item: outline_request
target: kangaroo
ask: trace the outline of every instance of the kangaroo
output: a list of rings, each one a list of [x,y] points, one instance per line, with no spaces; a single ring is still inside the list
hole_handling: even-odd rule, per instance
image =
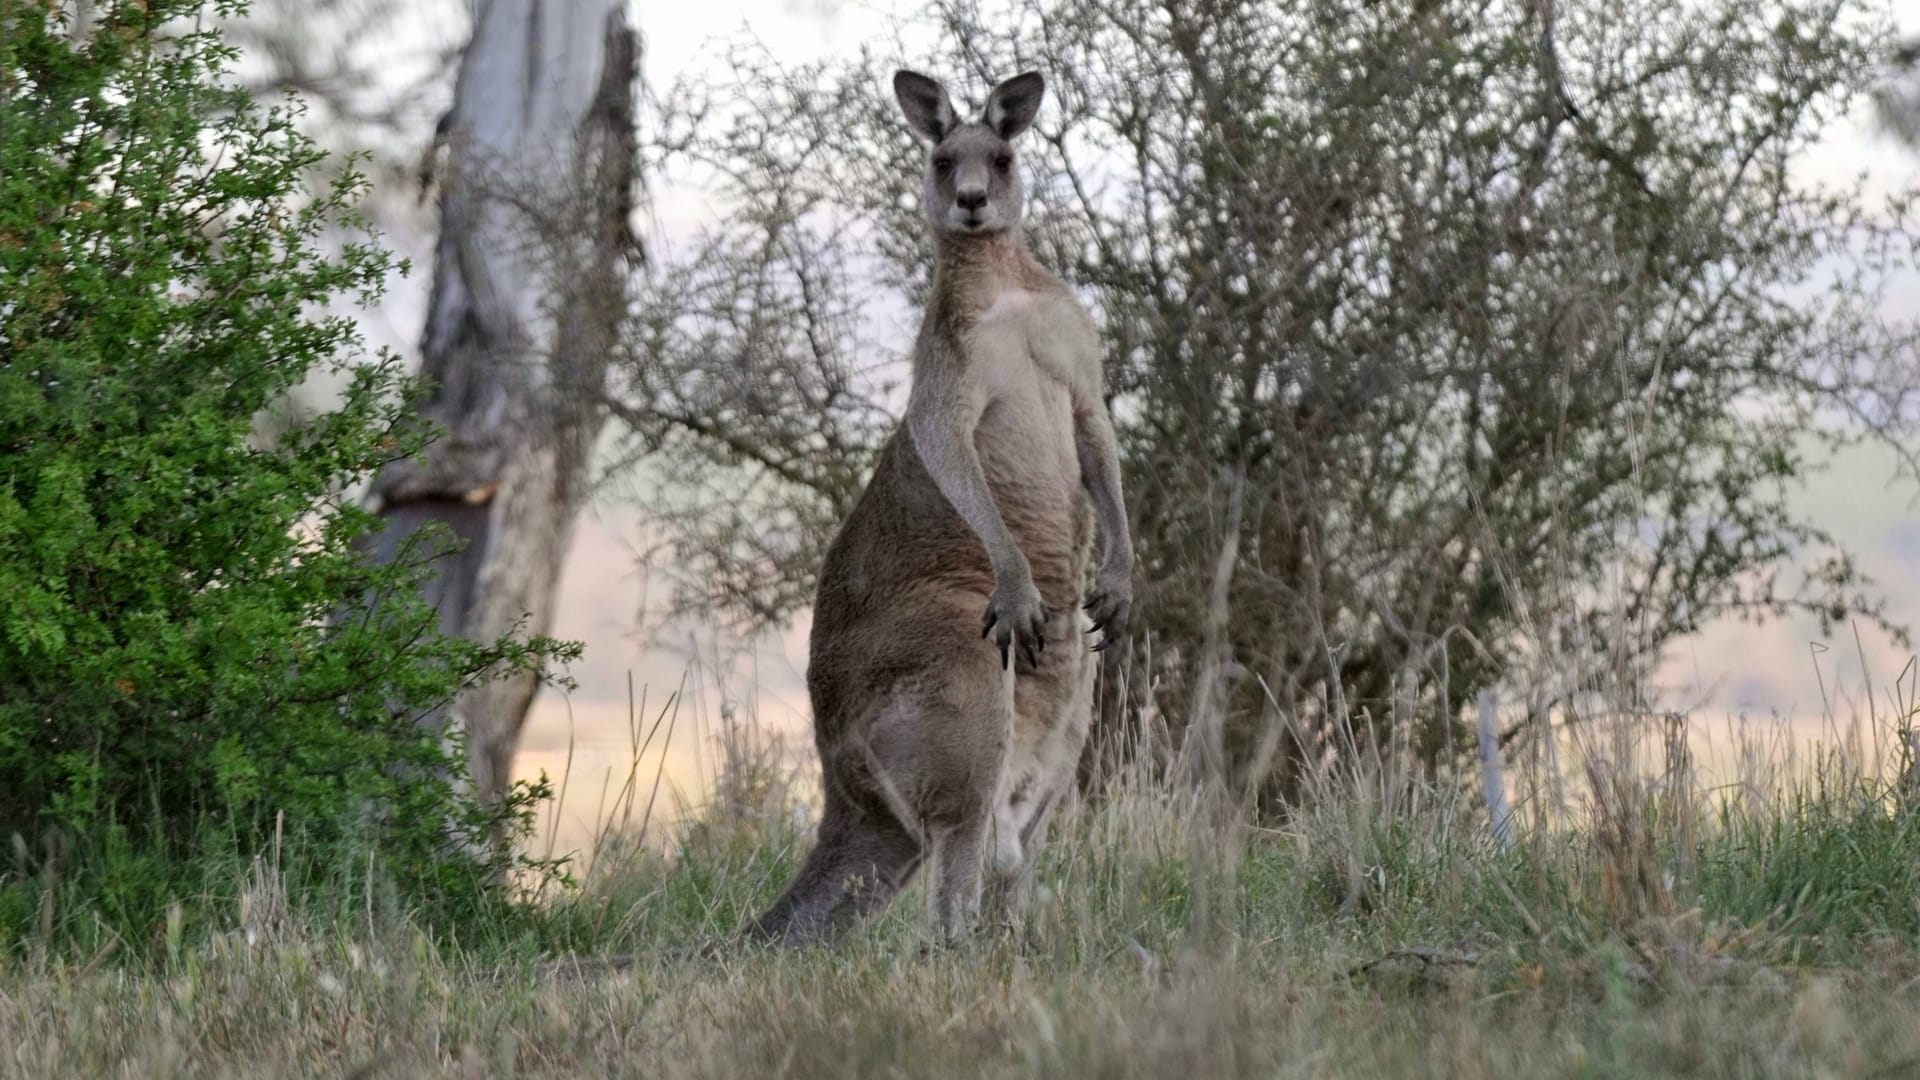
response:
[[[925,860],[929,865],[930,920],[936,938],[952,942],[979,922],[985,897],[1006,918],[1016,910],[1053,808],[1072,782],[1089,725],[1095,660],[1078,640],[1096,516],[1103,548],[1084,607],[1100,652],[1124,637],[1131,604],[1131,552],[1113,429],[1103,398],[1100,346],[1092,319],[1067,286],[1033,259],[1022,237],[1023,194],[1012,143],[1035,119],[1045,89],[1040,74],[1023,73],[993,88],[980,120],[962,123],[941,83],[901,70],[892,85],[909,125],[931,146],[922,199],[936,251],[932,291],[912,355],[912,385],[905,417],[882,450],[874,475],[828,549],[817,586],[807,679],[826,797],[817,843],[790,886],[754,924],[764,937],[798,943],[833,933],[888,903]]]

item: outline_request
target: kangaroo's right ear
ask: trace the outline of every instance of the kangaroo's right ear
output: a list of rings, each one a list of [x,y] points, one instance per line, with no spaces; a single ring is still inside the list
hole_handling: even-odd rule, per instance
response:
[[[936,80],[906,69],[895,72],[893,83],[894,93],[912,129],[937,144],[956,126],[958,117],[944,88]]]

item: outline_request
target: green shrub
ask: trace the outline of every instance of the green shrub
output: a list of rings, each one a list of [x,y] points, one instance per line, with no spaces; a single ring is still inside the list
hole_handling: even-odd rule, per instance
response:
[[[84,33],[40,0],[0,0],[0,598],[0,839],[12,838],[11,876],[0,877],[0,936],[34,911],[57,879],[60,901],[116,934],[145,935],[168,904],[217,880],[208,867],[239,868],[281,834],[288,859],[314,862],[286,876],[327,889],[342,853],[375,854],[401,896],[431,913],[499,895],[499,872],[481,839],[537,794],[523,787],[505,809],[482,809],[461,793],[464,755],[417,721],[474,681],[540,664],[553,643],[512,639],[476,644],[442,636],[417,591],[430,550],[390,567],[367,567],[354,552],[377,521],[343,495],[354,481],[419,444],[402,421],[414,391],[389,354],[353,367],[342,404],[268,449],[252,439],[254,418],[312,372],[348,369],[364,350],[352,322],[327,305],[369,301],[396,265],[350,214],[366,181],[353,171],[321,190],[309,185],[322,154],[295,128],[296,106],[263,109],[220,82],[233,53],[213,28],[240,5],[160,0],[100,4]],[[350,243],[326,242],[342,225]]]

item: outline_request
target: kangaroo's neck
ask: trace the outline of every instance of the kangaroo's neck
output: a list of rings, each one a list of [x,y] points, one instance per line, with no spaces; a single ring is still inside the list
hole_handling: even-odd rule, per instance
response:
[[[987,306],[1006,289],[1030,289],[1042,287],[1049,277],[1031,255],[1022,232],[1016,228],[985,234],[936,233],[933,296],[944,317],[961,316]]]

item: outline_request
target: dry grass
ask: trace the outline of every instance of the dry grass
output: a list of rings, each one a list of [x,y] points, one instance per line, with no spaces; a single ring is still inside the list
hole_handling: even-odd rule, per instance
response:
[[[1125,772],[1100,797],[1063,812],[1026,926],[952,950],[931,949],[920,931],[917,893],[837,947],[785,952],[728,944],[703,955],[684,946],[721,939],[778,888],[804,842],[788,809],[796,789],[782,759],[741,724],[722,724],[717,804],[675,834],[673,845],[610,841],[579,890],[548,899],[528,929],[459,927],[432,934],[399,918],[289,915],[266,934],[236,911],[233,931],[199,943],[169,942],[165,960],[145,967],[0,953],[1,1075],[10,1076],[1153,1076],[1891,1076],[1920,1074],[1920,823],[1839,751],[1812,768],[1750,768],[1735,797],[1718,797],[1657,719],[1643,718],[1570,760],[1571,777],[1516,776],[1520,839],[1500,845],[1469,790],[1424,778],[1392,748],[1332,760],[1309,807],[1278,831],[1227,821],[1196,792]],[[1526,827],[1533,801],[1557,787],[1572,805],[1576,828]],[[282,908],[264,879],[247,890],[247,911]]]

